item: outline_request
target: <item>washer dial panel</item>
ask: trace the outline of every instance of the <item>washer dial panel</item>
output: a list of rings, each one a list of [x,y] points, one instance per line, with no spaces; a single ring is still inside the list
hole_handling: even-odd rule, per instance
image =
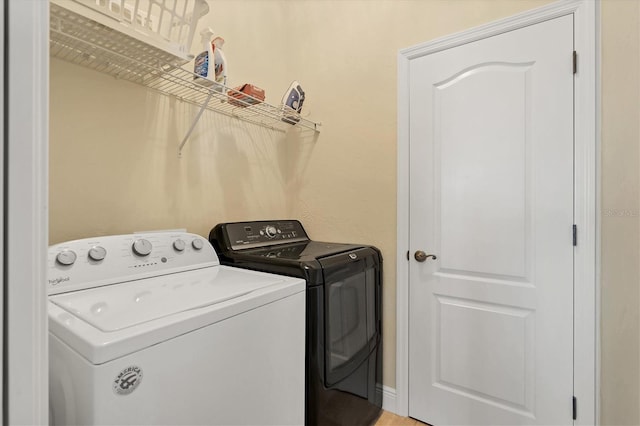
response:
[[[176,231],[97,237],[71,241],[50,246],[48,253],[48,269],[47,286],[49,294],[54,294],[161,275],[206,267],[219,265],[218,257],[208,240],[198,235]]]
[[[235,250],[236,249],[259,247],[285,243],[307,241],[308,237],[299,221],[295,220],[287,220],[285,221],[264,221],[233,223],[225,224],[224,231],[228,236],[231,247]]]

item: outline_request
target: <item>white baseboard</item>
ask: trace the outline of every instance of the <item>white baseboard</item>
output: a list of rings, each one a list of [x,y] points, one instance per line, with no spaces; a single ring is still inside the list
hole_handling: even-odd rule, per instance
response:
[[[382,401],[383,405],[382,406],[383,410],[391,412],[396,414],[396,389],[385,385],[378,385],[376,391],[382,394]]]

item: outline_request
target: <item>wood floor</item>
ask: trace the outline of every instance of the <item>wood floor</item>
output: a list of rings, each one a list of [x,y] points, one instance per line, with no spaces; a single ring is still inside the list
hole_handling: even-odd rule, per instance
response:
[[[414,419],[406,417],[402,417],[386,411],[383,412],[374,426],[429,426],[424,423],[418,421]]]

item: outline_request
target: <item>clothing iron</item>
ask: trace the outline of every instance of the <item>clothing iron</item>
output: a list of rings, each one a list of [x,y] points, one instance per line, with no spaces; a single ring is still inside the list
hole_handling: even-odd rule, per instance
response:
[[[285,115],[281,120],[290,124],[296,124],[300,119],[297,114],[286,114],[289,112],[293,111],[300,114],[305,98],[305,93],[302,89],[298,81],[293,81],[283,96],[282,103],[285,106],[284,111]]]

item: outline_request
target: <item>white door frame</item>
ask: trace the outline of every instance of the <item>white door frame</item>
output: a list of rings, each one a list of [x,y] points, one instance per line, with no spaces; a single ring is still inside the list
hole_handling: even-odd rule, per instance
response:
[[[49,97],[49,2],[40,0],[5,0],[8,26],[4,28],[8,50],[5,67],[8,86],[4,96],[8,98],[6,113],[4,150],[4,198],[4,269],[3,282],[6,295],[4,302],[4,337],[5,349],[3,386],[6,393],[3,419],[5,424],[48,424],[48,375],[46,282],[48,234],[48,121]]]
[[[4,28],[5,24],[5,11],[7,7],[6,1],[0,4],[0,26],[2,29],[0,32],[0,97],[2,101],[0,104],[0,135],[2,135],[2,144],[4,147],[7,143],[4,130],[6,117],[5,112],[6,88],[7,84],[4,77],[5,58],[4,55],[6,48],[5,42],[6,40]],[[0,397],[3,401],[0,405],[0,417],[5,424],[6,422],[4,417],[5,405],[3,394],[4,390],[5,367],[4,358],[5,333],[4,320],[4,304],[5,294],[7,290],[3,279],[0,291],[0,326],[2,342],[0,344],[0,378],[3,384],[0,393]],[[0,149],[0,195],[3,205],[5,204],[6,196],[4,186],[4,172],[5,168],[4,149]],[[0,226],[0,241],[4,242],[0,246],[0,276],[4,277],[4,247],[5,235],[4,226]],[[0,211],[0,221],[4,224],[4,207]]]
[[[600,71],[599,18],[600,0],[565,0],[436,40],[401,50],[398,57],[398,149],[397,226],[396,319],[397,323],[396,384],[396,414],[408,416],[409,374],[408,370],[409,282],[409,262],[405,262],[409,248],[409,95],[409,65],[411,60],[443,50],[569,14],[574,14],[574,41],[578,59],[575,80],[575,159],[575,219],[578,230],[578,240],[574,259],[574,354],[574,378],[574,394],[577,399],[577,414],[576,425],[594,425],[599,423],[599,345],[600,301],[599,274],[600,254],[599,193]]]

